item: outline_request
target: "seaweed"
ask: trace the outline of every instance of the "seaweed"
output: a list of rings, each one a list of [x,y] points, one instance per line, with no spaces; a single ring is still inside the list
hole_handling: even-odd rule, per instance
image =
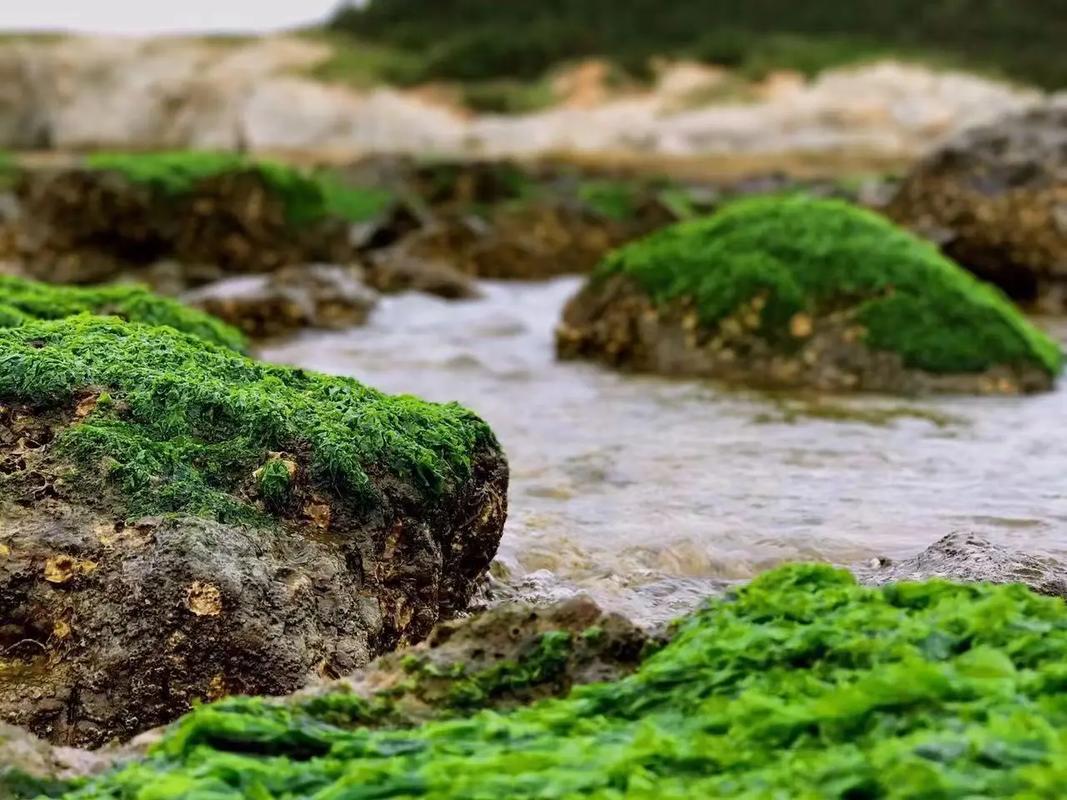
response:
[[[773,570],[684,619],[670,644],[647,658],[636,673],[616,682],[581,686],[566,696],[504,713],[486,711],[398,730],[333,725],[328,701],[315,705],[252,698],[202,706],[174,725],[147,757],[70,789],[69,800],[293,798],[695,798],[718,797],[879,798],[1011,796],[1056,797],[1067,778],[1067,609],[1061,599],[1040,596],[1022,586],[962,585],[936,580],[874,588],[860,586],[849,573],[820,565],[792,565]],[[338,705],[355,707],[367,701],[338,697]]]

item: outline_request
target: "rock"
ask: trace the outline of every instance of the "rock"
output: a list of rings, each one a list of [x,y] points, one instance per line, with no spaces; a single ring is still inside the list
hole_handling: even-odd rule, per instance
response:
[[[1021,583],[1042,594],[1067,598],[1067,565],[1052,558],[1041,558],[1000,546],[977,534],[965,532],[955,532],[943,538],[915,557],[896,562],[884,561],[872,567],[861,567],[854,570],[863,582],[875,585],[904,581],[916,581],[937,578],[961,582]]]
[[[451,262],[445,259],[421,256],[410,252],[412,248],[405,242],[384,250],[373,255],[368,268],[368,282],[376,289],[384,293],[393,293],[407,291],[418,291],[451,300],[472,299],[481,295],[474,280],[454,267]]]
[[[376,727],[408,727],[429,720],[487,708],[502,711],[549,697],[565,697],[574,686],[618,679],[634,671],[655,640],[621,615],[605,613],[590,598],[581,596],[540,608],[520,602],[508,602],[469,618],[443,623],[420,645],[379,658],[364,671],[299,692],[287,703],[310,709],[339,693],[353,694],[369,701],[371,710],[359,723]]]
[[[98,774],[115,765],[120,759],[117,752],[93,752],[81,749],[51,745],[22,729],[0,723],[0,798],[48,796],[50,792],[58,790],[64,782],[76,778],[83,778]]]
[[[918,164],[907,176],[886,210],[894,219],[937,242],[947,254],[982,278],[998,285],[1012,298],[1048,311],[1062,311],[1067,305],[1067,100],[1060,100],[963,132]]]
[[[673,226],[613,253],[566,308],[556,336],[561,358],[592,358],[624,369],[716,378],[749,385],[913,393],[923,391],[1014,393],[1050,389],[1063,360],[1057,345],[1027,322],[1006,299],[919,241],[875,215],[838,201],[774,197],[736,202],[709,218]]]
[[[424,638],[437,622],[463,611],[496,551],[506,512],[507,464],[492,434],[481,420],[462,408],[382,395],[352,380],[263,365],[169,329],[85,316],[0,329],[0,687],[0,718],[57,743],[91,747],[131,736],[176,718],[195,701],[235,694],[287,694],[314,677],[347,675],[380,653]]]
[[[182,298],[184,302],[201,309],[257,338],[284,335],[304,328],[341,329],[363,324],[377,302],[377,294],[363,283],[361,271],[334,265],[315,264],[285,268],[271,275],[255,275],[230,278],[187,293]]]
[[[113,279],[130,268],[143,268],[164,259],[190,265],[212,264],[223,273],[261,273],[308,263],[349,263],[356,257],[348,226],[378,212],[383,195],[333,186],[293,168],[253,162],[232,155],[187,153],[183,154],[96,156],[84,167],[24,171],[16,189],[22,209],[15,228],[16,245],[28,273],[37,278],[64,283],[89,283]]]

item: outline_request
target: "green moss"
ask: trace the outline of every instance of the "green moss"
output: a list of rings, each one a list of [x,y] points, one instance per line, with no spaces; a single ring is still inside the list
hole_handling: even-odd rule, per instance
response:
[[[197,709],[171,729],[149,757],[68,793],[71,800],[202,798],[496,798],[850,798],[1057,797],[1067,778],[1067,610],[1062,600],[1038,596],[1021,586],[955,585],[940,580],[864,589],[847,573],[820,566],[790,566],[773,571],[685,620],[671,644],[648,658],[637,673],[618,682],[580,687],[564,700],[551,700],[505,714],[485,712],[406,730],[353,730],[336,726],[311,710],[262,700],[230,701]]]
[[[460,406],[431,404],[408,396],[391,397],[347,379],[261,364],[168,328],[125,323],[116,319],[82,316],[0,330],[0,400],[66,408],[84,391],[106,392],[109,400],[60,434],[55,449],[85,474],[80,484],[89,492],[120,486],[131,514],[180,512],[230,521],[256,518],[254,473],[277,452],[301,453],[300,468],[316,490],[353,514],[368,512],[387,497],[404,491],[403,503],[430,503],[470,475],[472,452],[495,441],[486,424]],[[396,489],[398,480],[411,488]]]
[[[326,174],[314,175],[280,163],[254,160],[239,154],[212,152],[181,151],[154,153],[98,153],[87,157],[86,164],[93,169],[119,172],[132,182],[148,185],[155,191],[168,195],[179,196],[192,193],[201,181],[231,173],[254,172],[284,201],[290,224],[301,225],[336,216],[351,221],[364,221],[381,212],[392,199],[389,194],[378,189],[348,187]]]
[[[236,351],[245,351],[246,340],[239,331],[206,314],[186,307],[175,301],[160,297],[139,286],[118,285],[87,288],[47,284],[0,275],[0,328],[20,326],[31,320],[60,319],[86,313],[95,315],[116,316],[128,321],[160,326],[164,325]]]
[[[899,354],[907,366],[937,373],[979,372],[996,365],[1033,366],[1055,375],[1061,370],[1060,348],[1028,322],[998,290],[981,282],[937,252],[935,248],[897,228],[881,217],[842,202],[798,197],[757,198],[736,202],[710,217],[673,226],[613,253],[598,269],[599,278],[619,273],[635,279],[658,303],[684,297],[693,299],[703,324],[711,327],[757,295],[765,295],[760,334],[787,344],[789,323],[793,315],[851,308],[866,332],[867,346]]]

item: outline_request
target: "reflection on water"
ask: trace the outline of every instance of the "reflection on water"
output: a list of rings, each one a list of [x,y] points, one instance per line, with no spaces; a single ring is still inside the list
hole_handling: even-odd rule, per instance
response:
[[[699,600],[711,579],[741,579],[786,560],[819,559],[846,564],[876,556],[907,557],[957,528],[980,531],[993,540],[1037,552],[1067,555],[1067,390],[1031,398],[939,398],[914,401],[867,397],[818,402],[728,389],[705,382],[665,380],[617,374],[593,365],[555,362],[551,335],[562,305],[579,284],[569,278],[543,284],[485,283],[483,300],[454,304],[417,294],[387,298],[367,327],[339,333],[311,334],[263,351],[264,359],[356,377],[385,391],[414,393],[433,400],[457,400],[477,411],[493,426],[508,453],[512,471],[510,517],[499,557],[514,579],[530,592],[553,597],[579,587],[609,606],[650,621],[674,616]]]

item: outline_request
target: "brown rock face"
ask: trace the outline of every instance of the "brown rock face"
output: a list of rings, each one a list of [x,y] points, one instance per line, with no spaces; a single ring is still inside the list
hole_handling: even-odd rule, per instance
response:
[[[21,207],[16,246],[30,276],[43,280],[66,283],[88,283],[115,278],[125,269],[169,259],[188,265],[211,264],[224,274],[271,272],[283,266],[316,262],[344,263],[353,260],[346,225],[335,220],[296,227],[289,223],[283,202],[254,171],[229,173],[201,181],[194,194],[171,199],[108,171],[75,169],[54,171],[29,171],[22,176],[16,190]]]
[[[938,242],[947,255],[1004,290],[1016,300],[1055,312],[1067,308],[1067,102],[1059,101],[964,133],[920,163],[904,182],[886,210],[893,219]]]
[[[195,700],[212,700],[231,694],[288,695],[318,677],[335,677],[352,672],[379,654],[424,638],[437,622],[463,611],[496,551],[506,514],[507,465],[495,446],[472,453],[472,478],[428,508],[410,502],[411,488],[398,485],[376,512],[358,519],[329,503],[300,502],[295,516],[263,529],[186,517],[125,520],[111,497],[86,499],[53,464],[52,444],[65,419],[43,418],[31,409],[0,407],[0,718],[57,744],[96,747],[114,739],[124,740],[182,715]]]

